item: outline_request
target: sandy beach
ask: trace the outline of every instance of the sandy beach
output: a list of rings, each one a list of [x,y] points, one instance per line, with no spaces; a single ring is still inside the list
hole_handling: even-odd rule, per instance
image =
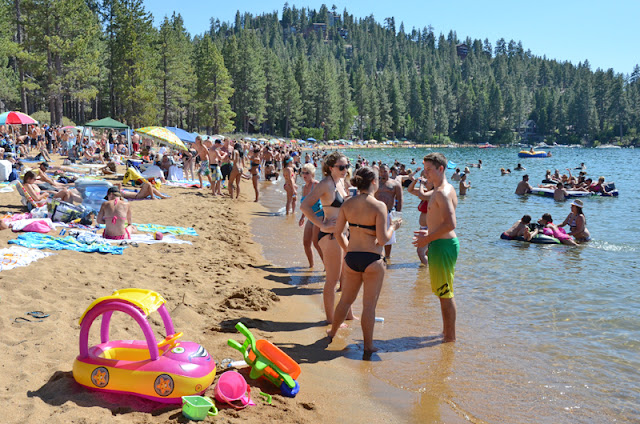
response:
[[[285,270],[271,266],[261,255],[261,246],[253,241],[249,226],[252,216],[263,212],[263,207],[244,196],[253,194],[249,183],[243,182],[244,193],[239,201],[212,196],[208,190],[162,187],[171,199],[159,201],[139,201],[132,204],[134,222],[160,224],[195,228],[199,235],[180,237],[192,241],[192,245],[157,244],[126,248],[122,256],[60,251],[29,265],[0,273],[1,343],[7,355],[0,364],[1,397],[4,407],[4,422],[100,423],[105,422],[142,423],[187,422],[178,406],[168,406],[130,396],[92,392],[77,384],[72,377],[71,368],[78,351],[79,318],[92,301],[119,289],[133,287],[155,290],[165,298],[177,331],[185,332],[183,339],[201,343],[218,363],[225,358],[241,359],[239,353],[227,346],[227,338],[244,339],[233,327],[238,320],[244,322],[257,338],[265,338],[279,346],[300,363],[303,372],[298,380],[302,389],[296,398],[283,398],[274,386],[264,381],[248,380],[257,406],[238,411],[222,407],[218,416],[207,421],[231,422],[260,421],[301,422],[385,422],[404,421],[387,405],[376,404],[367,393],[366,375],[355,373],[341,360],[340,345],[325,349],[323,313],[315,296],[294,296]],[[116,313],[112,322],[112,339],[142,339],[142,333],[131,317]],[[1,194],[4,211],[21,212],[19,195],[15,192]],[[14,318],[23,316],[31,310],[51,314],[41,322],[14,322]],[[150,317],[158,340],[165,336],[158,314]],[[0,232],[0,241],[3,246],[18,235],[8,230]],[[270,406],[261,401],[258,391],[265,391],[274,395]],[[90,345],[98,342],[98,325],[91,332]],[[213,397],[213,385],[205,394]],[[240,370],[248,378],[248,367]]]

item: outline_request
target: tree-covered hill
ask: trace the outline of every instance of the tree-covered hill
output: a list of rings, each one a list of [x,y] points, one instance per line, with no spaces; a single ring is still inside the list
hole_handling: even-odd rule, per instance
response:
[[[616,74],[611,70],[591,70],[588,62],[576,65],[535,56],[518,42],[501,40],[458,39],[454,31],[438,35],[429,27],[408,30],[389,17],[378,23],[373,16],[359,17],[322,6],[317,10],[284,5],[283,11],[254,15],[238,12],[234,22],[222,22],[213,15],[209,32],[191,37],[179,13],[165,18],[157,29],[140,0],[0,0],[0,107],[31,112],[47,110],[53,123],[60,123],[63,115],[79,123],[109,115],[135,126],[163,123],[206,132],[244,131],[317,138],[407,138],[419,141],[469,141],[505,143],[521,137],[547,142],[590,143],[624,139],[624,143],[637,142],[640,125],[640,67],[636,66],[631,75]]]

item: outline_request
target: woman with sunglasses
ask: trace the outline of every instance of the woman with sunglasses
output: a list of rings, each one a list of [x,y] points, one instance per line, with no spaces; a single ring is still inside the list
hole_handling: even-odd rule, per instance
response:
[[[387,208],[385,203],[376,199],[375,194],[379,186],[376,173],[370,167],[361,167],[350,182],[358,189],[359,194],[347,200],[339,212],[334,233],[342,249],[346,250],[342,295],[336,308],[331,329],[327,332],[330,339],[335,336],[362,287],[364,291],[361,321],[364,343],[364,352],[370,354],[377,350],[373,345],[373,333],[375,321],[375,311],[384,278],[386,266],[384,262],[383,247],[391,238],[394,231],[400,227],[401,220],[393,221],[392,225],[387,225]],[[350,236],[348,240],[343,232],[348,223]]]
[[[314,225],[312,221],[307,220],[305,225],[305,216],[303,213],[298,223],[301,228],[304,224],[303,243],[304,250],[309,262],[309,267],[313,268],[314,264],[314,260],[312,248],[312,244],[316,249],[322,260],[322,252],[318,242],[318,234],[319,230],[318,226]],[[302,168],[301,174],[305,183],[302,193],[301,204],[318,183],[315,177],[316,168],[310,163],[306,163]],[[314,213],[319,219],[323,219],[324,213],[321,202],[318,200],[312,207]]]
[[[322,257],[326,274],[326,280],[323,291],[323,301],[328,324],[332,324],[334,315],[336,286],[340,280],[342,272],[344,253],[333,233],[339,211],[347,195],[344,185],[344,181],[349,165],[348,160],[345,155],[339,152],[334,152],[324,159],[322,169],[324,177],[310,192],[302,203],[301,210],[308,219],[319,228],[318,243],[322,251]],[[316,216],[313,207],[320,200],[324,213],[323,219]],[[350,308],[346,319],[354,319]]]

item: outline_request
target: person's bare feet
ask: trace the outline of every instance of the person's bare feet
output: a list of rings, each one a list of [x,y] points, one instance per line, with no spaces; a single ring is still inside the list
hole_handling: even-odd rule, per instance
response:
[[[364,352],[370,354],[379,351],[379,348],[376,347],[372,345],[368,347],[366,347],[364,348]]]

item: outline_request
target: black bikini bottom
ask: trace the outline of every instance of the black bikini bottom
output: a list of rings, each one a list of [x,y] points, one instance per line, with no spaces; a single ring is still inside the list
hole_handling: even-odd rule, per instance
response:
[[[319,230],[318,237],[318,243],[325,235],[326,237],[328,234],[333,241],[334,237],[333,233],[328,233],[320,231]]]
[[[353,270],[357,272],[364,272],[369,265],[383,258],[383,256],[379,254],[368,252],[348,252],[347,253],[344,259],[346,264]]]

